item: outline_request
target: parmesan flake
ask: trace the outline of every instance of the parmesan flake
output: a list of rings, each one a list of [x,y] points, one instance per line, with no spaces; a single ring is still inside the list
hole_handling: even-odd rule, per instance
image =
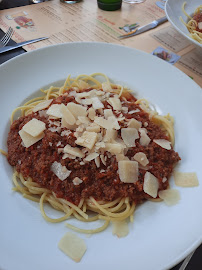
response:
[[[45,123],[37,119],[34,118],[28,122],[24,125],[22,129],[27,133],[32,136],[35,137],[36,137],[42,133],[46,128]]]
[[[83,239],[80,238],[75,234],[71,232],[67,232],[63,237],[58,244],[59,249],[76,262],[80,262],[80,261],[85,253],[87,248],[85,243]]]
[[[66,168],[67,167],[60,165],[62,164],[56,161],[51,165],[51,171],[62,181],[64,181],[71,173],[71,171]]]
[[[197,176],[195,172],[184,173],[180,172],[174,172],[174,180],[176,185],[182,187],[194,187],[199,185],[199,182]]]

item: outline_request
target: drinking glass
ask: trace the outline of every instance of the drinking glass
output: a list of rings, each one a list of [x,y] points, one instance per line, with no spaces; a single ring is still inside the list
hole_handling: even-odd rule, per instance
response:
[[[123,0],[123,2],[131,4],[136,4],[145,2],[147,0]]]
[[[79,2],[82,0],[60,0],[61,2],[69,4],[74,4]]]

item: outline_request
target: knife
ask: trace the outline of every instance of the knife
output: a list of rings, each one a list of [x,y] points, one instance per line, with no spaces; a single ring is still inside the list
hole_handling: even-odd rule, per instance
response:
[[[165,15],[165,17],[155,20],[150,23],[135,30],[124,35],[119,36],[120,39],[127,38],[143,33],[158,26],[159,25],[167,21],[167,17]]]
[[[19,43],[16,44],[11,46],[7,46],[0,48],[0,53],[3,53],[17,48],[33,43],[43,40],[48,39],[48,37],[44,37],[36,39],[35,39],[27,41],[26,41]]]

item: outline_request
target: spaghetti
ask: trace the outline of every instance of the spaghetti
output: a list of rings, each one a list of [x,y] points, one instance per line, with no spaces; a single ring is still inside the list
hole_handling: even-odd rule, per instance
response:
[[[13,176],[14,190],[21,193],[26,198],[39,203],[42,216],[46,221],[55,223],[66,220],[72,216],[81,221],[90,222],[103,219],[104,223],[100,228],[92,230],[79,229],[69,224],[66,226],[77,231],[87,233],[97,233],[106,229],[111,221],[122,221],[128,218],[132,221],[136,205],[147,199],[155,198],[159,201],[158,196],[149,195],[144,186],[145,173],[152,175],[158,183],[157,191],[166,189],[169,185],[167,180],[171,174],[176,163],[180,159],[177,153],[173,150],[172,146],[167,150],[155,143],[155,139],[169,143],[174,144],[173,118],[169,115],[161,116],[150,106],[147,100],[134,98],[128,89],[120,85],[110,83],[106,75],[99,73],[95,73],[91,75],[81,75],[73,79],[69,76],[62,87],[51,87],[46,90],[41,90],[43,95],[28,101],[22,106],[15,109],[11,116],[11,128],[8,138],[8,162],[15,167]],[[25,147],[23,139],[19,134],[25,125],[34,119],[40,122],[44,122],[46,126],[43,137],[29,147]],[[73,124],[69,123],[65,127],[63,119],[64,115],[57,117],[48,113],[56,105],[68,107],[69,103],[78,105],[89,113],[79,117]],[[139,165],[139,174],[135,182],[128,181],[122,175],[128,171],[122,172],[119,162],[123,162],[124,166],[128,164]],[[44,203],[49,203],[54,209],[64,212],[64,216],[54,219],[47,216],[44,209]],[[137,130],[137,140],[131,147],[127,141],[131,139],[122,135],[122,129],[128,132],[135,131],[133,124],[139,125],[139,134]],[[83,135],[92,133],[97,139],[92,147],[84,145]],[[45,101],[50,101],[46,108],[37,110]],[[134,160],[135,154],[143,154],[141,161]],[[104,83],[97,80],[98,75],[104,78]],[[21,112],[21,117],[14,121],[19,112]],[[142,160],[148,161],[146,165],[141,165]],[[78,113],[73,110],[71,115]],[[144,138],[150,142],[145,143]],[[71,152],[65,152],[66,148]],[[109,123],[113,126],[108,128]],[[92,138],[88,142],[92,143]],[[60,125],[63,120],[63,126]],[[64,147],[66,143],[68,147]]]
[[[202,5],[201,5],[195,9],[193,17],[189,16],[185,10],[186,1],[185,3],[184,1],[182,8],[183,13],[185,14],[188,19],[188,20],[187,24],[180,16],[180,19],[182,22],[187,28],[190,33],[190,37],[195,40],[202,44]]]

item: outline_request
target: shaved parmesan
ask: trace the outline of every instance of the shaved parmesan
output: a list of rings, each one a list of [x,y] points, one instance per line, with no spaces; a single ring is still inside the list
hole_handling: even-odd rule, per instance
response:
[[[186,173],[178,172],[174,172],[174,180],[176,185],[182,187],[191,187],[198,186],[199,184],[199,183],[196,173],[192,172]]]
[[[117,137],[117,131],[113,129],[108,129],[107,128],[106,133],[104,137],[104,142],[110,142],[114,141]]]
[[[125,113],[129,112],[128,111],[128,107],[122,107],[122,111]]]
[[[132,110],[127,113],[129,114],[133,114],[141,111],[138,109],[135,110]]]
[[[135,140],[139,138],[139,136],[138,132],[136,128],[122,128],[121,131],[121,136],[123,140],[126,145],[126,146],[130,147],[134,147],[135,145]]]
[[[111,128],[119,130],[120,128],[120,127],[117,120],[115,116],[110,116],[107,120],[102,117],[95,117],[94,122],[100,126],[106,129],[113,129]]]
[[[124,237],[128,235],[129,231],[128,223],[124,220],[122,221],[112,222],[113,229],[112,231],[113,235],[115,235],[119,238]]]
[[[41,102],[38,104],[33,108],[33,112],[36,112],[47,108],[51,103],[53,99],[49,99],[51,100],[48,100]]]
[[[70,125],[74,125],[76,121],[75,117],[74,116],[68,108],[63,104],[61,104],[61,108],[60,108],[62,115],[62,116],[66,122],[66,123]]]
[[[38,112],[39,116],[42,117],[48,118],[47,117],[49,116],[46,114],[46,110],[41,110],[39,111]]]
[[[93,109],[92,107],[88,109],[88,116],[91,120],[95,120],[94,119],[96,115],[95,109]]]
[[[58,118],[62,118],[62,114],[60,108],[61,108],[61,104],[55,104],[51,105],[49,109],[48,109],[46,113],[51,116]]]
[[[29,134],[22,129],[19,132],[19,134],[22,140],[23,144],[23,146],[25,146],[27,148],[39,141],[44,137],[44,133],[39,134],[38,136],[34,137]]]
[[[90,87],[89,84],[82,80],[78,80],[77,82],[79,89],[83,89],[81,90],[88,89]]]
[[[158,194],[161,199],[168,205],[170,205],[168,206],[174,205],[178,203],[180,199],[180,195],[178,190],[172,189],[167,189],[169,190],[165,190],[159,191],[159,193]]]
[[[92,153],[88,155],[84,160],[86,161],[90,161],[94,159],[100,155],[97,153]]]
[[[114,116],[112,109],[105,109],[104,111],[104,115],[105,119],[107,119],[111,116]]]
[[[78,148],[76,147],[72,147],[69,145],[67,145],[65,146],[63,151],[65,152],[63,153],[67,153],[77,157],[83,158],[84,157],[84,153]]]
[[[75,125],[77,124],[71,125],[68,123],[66,121],[64,117],[62,117],[61,123],[62,127],[65,127],[71,130],[75,130],[77,126]]]
[[[139,152],[134,155],[134,159],[139,162],[142,166],[146,166],[149,162],[145,154],[146,153],[140,152]]]
[[[98,97],[93,97],[91,98],[92,102],[92,105],[95,110],[97,109],[104,108],[104,106],[102,102],[100,101]]]
[[[67,107],[77,120],[78,116],[86,116],[87,114],[87,108],[81,105],[73,103],[74,102],[69,102],[67,105]]]
[[[100,160],[102,161],[103,165],[105,165],[106,167],[106,163],[104,155],[100,155]]]
[[[77,235],[70,232],[67,232],[63,237],[58,244],[59,249],[76,262],[80,262],[80,261],[85,253],[87,248],[85,243],[83,239],[79,238]]]
[[[199,22],[198,25],[198,27],[201,31],[202,29],[202,22]]]
[[[118,170],[119,176],[121,181],[125,183],[134,183],[138,181],[138,163],[136,161],[122,160],[118,162]]]
[[[71,173],[71,171],[66,168],[67,167],[60,165],[62,164],[56,161],[51,165],[51,171],[62,181],[66,179]]]
[[[94,120],[95,123],[102,127],[106,129],[111,129],[112,127],[112,123],[111,122],[107,120],[102,117],[98,117],[96,116]]]
[[[167,140],[163,139],[154,139],[153,141],[158,145],[165,149],[170,150],[171,148],[171,142]]]
[[[121,129],[120,128],[117,118],[115,116],[111,116],[107,118],[109,119],[108,120],[111,124],[111,128],[113,128],[117,130]]]
[[[82,135],[81,137],[77,138],[78,139],[74,142],[78,145],[83,146],[89,149],[92,149],[97,139],[97,133],[93,132],[85,131]]]
[[[139,129],[140,135],[140,144],[143,146],[148,146],[148,144],[149,144],[151,140],[146,133],[145,129],[141,128]]]
[[[142,124],[141,122],[136,120],[137,119],[132,118],[134,119],[130,119],[130,121],[128,123],[128,127],[130,128],[134,128],[138,129],[141,128]]]
[[[121,154],[119,153],[123,152],[124,148],[122,144],[118,143],[114,142],[116,143],[106,143],[105,146],[105,150],[113,154]]]
[[[100,166],[100,160],[99,156],[95,158],[95,163],[98,169]]]
[[[96,133],[100,132],[100,126],[94,123],[93,123],[85,129],[90,132],[96,132]]]
[[[144,178],[144,183],[143,188],[144,192],[151,196],[151,197],[156,198],[157,196],[159,185],[158,179],[152,174],[150,172],[146,172]]]
[[[88,98],[84,99],[75,99],[77,102],[83,104],[84,106],[89,105],[93,104],[92,103],[92,99],[91,98]]]
[[[106,82],[102,83],[102,88],[104,92],[111,92],[112,91],[111,84],[109,82]]]
[[[117,154],[116,157],[117,162],[121,161],[122,160],[129,160],[129,158],[128,157],[123,155],[124,154]]]
[[[36,137],[42,133],[46,128],[45,123],[37,119],[33,118],[33,119],[29,121],[29,122],[24,125],[22,129],[30,135],[34,137]]]
[[[78,177],[75,177],[73,180],[73,184],[76,185],[78,185],[82,183],[84,181],[82,180]]]
[[[109,98],[108,101],[108,103],[112,106],[114,110],[122,110],[122,106],[119,98],[117,97],[112,97],[114,98]]]

